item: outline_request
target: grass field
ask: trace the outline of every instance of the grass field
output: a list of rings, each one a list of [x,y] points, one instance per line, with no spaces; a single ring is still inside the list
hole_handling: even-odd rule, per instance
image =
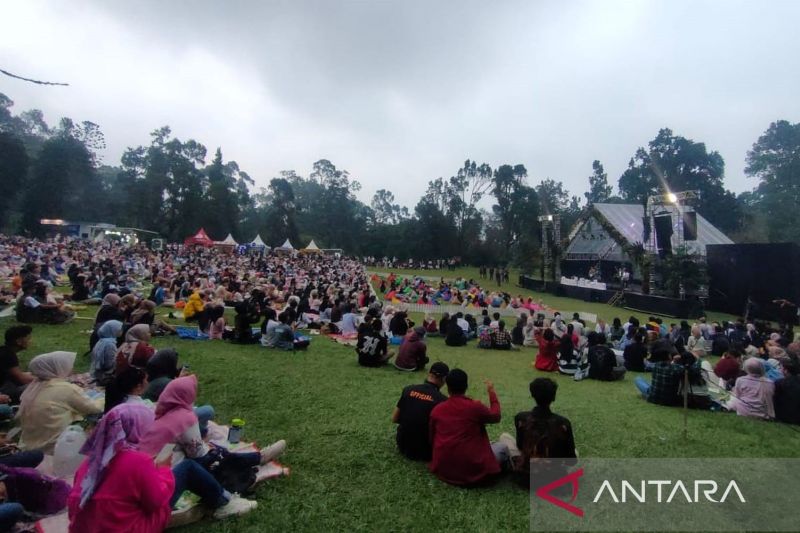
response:
[[[396,453],[390,415],[403,386],[423,380],[423,374],[409,375],[390,368],[370,369],[358,367],[353,349],[316,336],[307,352],[276,352],[256,346],[240,346],[218,341],[182,341],[176,338],[155,339],[156,347],[174,346],[200,379],[200,402],[213,404],[222,423],[239,416],[247,421],[245,437],[264,444],[284,437],[290,445],[282,461],[292,469],[291,477],[267,481],[255,492],[260,508],[246,516],[222,522],[207,521],[182,530],[199,532],[248,531],[528,531],[528,494],[505,481],[489,488],[469,490],[450,487],[428,474],[425,465],[407,461]],[[581,457],[798,457],[797,432],[781,424],[745,420],[732,414],[688,412],[688,437],[684,440],[682,410],[654,406],[639,399],[630,373],[623,382],[604,383],[587,380],[576,382],[564,376],[550,374],[561,386],[553,409],[571,419]],[[536,350],[528,347],[518,352],[489,352],[473,347],[451,348],[437,338],[428,339],[430,357],[467,370],[471,385],[467,394],[486,401],[482,379],[493,379],[503,410],[503,421],[488,428],[491,438],[513,430],[513,414],[531,407],[527,384],[542,373],[530,368]],[[22,357],[25,363],[35,354],[58,349],[86,352],[90,320],[78,320],[66,326],[36,326],[32,349]],[[631,314],[603,306],[602,315],[609,317]],[[575,309],[587,308],[582,302],[568,300],[562,304]],[[88,368],[88,359],[79,356],[79,371]],[[14,322],[9,319],[1,319],[0,331]],[[95,307],[82,311],[80,316],[93,316]]]

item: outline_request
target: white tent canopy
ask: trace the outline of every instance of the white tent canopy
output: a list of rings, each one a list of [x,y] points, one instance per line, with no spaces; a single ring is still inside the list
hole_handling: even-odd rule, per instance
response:
[[[294,248],[290,242],[288,238],[286,240],[280,248],[283,249],[290,250],[294,250]]]
[[[250,244],[251,246],[266,247],[265,243],[262,239],[259,233],[253,240]]]
[[[232,236],[233,235],[229,233],[227,237],[222,241],[221,240],[221,244],[237,246],[238,244]]]
[[[313,239],[312,239],[308,245],[305,249],[308,250],[313,250],[315,251],[320,250],[318,246],[316,244]]]

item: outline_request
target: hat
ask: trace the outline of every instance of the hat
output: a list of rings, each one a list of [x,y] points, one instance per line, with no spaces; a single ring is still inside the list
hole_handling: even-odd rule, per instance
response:
[[[674,344],[667,339],[661,339],[654,342],[653,343],[650,350],[653,355],[660,354],[674,355],[678,354]]]
[[[413,331],[421,338],[425,336],[426,331],[424,327],[422,326],[416,326]]]
[[[442,378],[447,378],[449,371],[448,365],[442,362],[436,362],[431,365],[430,369],[430,373],[436,376]]]
[[[468,377],[465,371],[458,369],[454,369],[449,372],[446,378],[446,382],[448,386],[451,390],[459,392],[465,392],[468,386]]]

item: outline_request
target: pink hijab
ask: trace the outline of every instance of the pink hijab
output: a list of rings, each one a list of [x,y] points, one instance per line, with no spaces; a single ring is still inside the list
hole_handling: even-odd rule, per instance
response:
[[[103,482],[108,465],[120,450],[135,450],[139,448],[141,438],[153,422],[154,416],[152,411],[146,406],[142,404],[129,404],[125,403],[117,406],[109,411],[101,420],[81,449],[80,453],[87,456],[88,468],[81,486],[81,498],[79,506],[83,508],[87,502],[94,494],[98,486]]]
[[[155,412],[155,421],[150,427],[142,439],[139,446],[140,451],[153,455],[157,455],[165,445],[176,441],[177,437],[198,421],[193,409],[193,405],[197,394],[197,379],[194,375],[173,379],[165,388],[159,397]]]

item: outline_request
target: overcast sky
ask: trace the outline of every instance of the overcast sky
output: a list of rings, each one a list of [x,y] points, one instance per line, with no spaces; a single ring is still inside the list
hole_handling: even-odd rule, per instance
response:
[[[431,178],[451,176],[467,157],[493,165],[524,163],[532,185],[547,177],[562,180],[573,194],[585,191],[593,159],[601,159],[614,186],[633,153],[665,127],[719,151],[726,161],[726,185],[737,193],[755,186],[743,173],[745,153],[774,119],[800,120],[800,40],[797,35],[800,0],[530,1],[206,1],[50,1],[4,1],[0,29],[0,68],[28,77],[71,83],[69,87],[42,87],[0,76],[0,90],[16,102],[15,112],[39,107],[52,125],[62,116],[99,123],[107,137],[106,164],[117,164],[125,147],[149,143],[149,131],[167,124],[180,139],[195,138],[212,152],[218,145],[263,187],[284,168],[307,176],[314,161],[325,157],[363,183],[361,199],[367,202],[378,188],[390,189],[401,203],[413,207]]]

